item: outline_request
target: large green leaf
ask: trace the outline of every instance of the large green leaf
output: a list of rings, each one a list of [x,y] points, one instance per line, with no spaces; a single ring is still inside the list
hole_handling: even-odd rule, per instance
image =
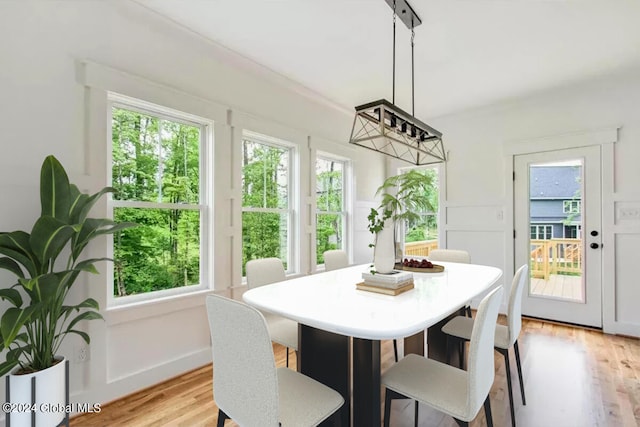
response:
[[[83,320],[88,320],[103,319],[102,315],[95,311],[86,311],[81,313],[72,320],[71,321],[66,329],[67,333],[68,332],[73,329],[74,326],[79,322]]]
[[[94,265],[96,262],[105,261],[113,261],[113,258],[104,257],[102,258],[96,258],[84,260],[75,265],[75,269],[83,271],[86,271],[95,274],[99,273],[98,272]]]
[[[24,267],[31,276],[37,275],[41,264],[38,260],[31,247],[29,234],[23,231],[15,231],[10,233],[4,233],[0,234],[0,253],[13,259]]]
[[[10,258],[2,257],[4,258],[0,258],[0,269],[5,269],[12,272],[13,273],[17,276],[23,278],[24,274],[20,266],[17,262]]]
[[[44,265],[48,265],[50,261],[54,261],[72,236],[74,232],[73,228],[67,225],[63,222],[51,216],[42,216],[36,222],[33,228],[30,238],[30,244],[39,261]]]
[[[0,299],[6,300],[11,302],[15,307],[20,308],[23,303],[22,297],[19,291],[9,288],[0,289]]]
[[[104,194],[116,192],[115,188],[111,187],[106,187],[98,192],[84,199],[82,204],[78,204],[78,214],[77,223],[82,223],[86,218],[89,212],[95,204]]]
[[[8,360],[0,364],[0,377],[5,375],[9,373],[17,366],[19,362],[14,360]]]
[[[14,340],[23,326],[30,318],[32,313],[41,306],[37,304],[28,306],[23,309],[17,308],[9,308],[5,313],[0,320],[0,328],[5,348],[9,346]]]
[[[35,302],[43,302],[46,304],[53,300],[63,292],[64,292],[64,286],[61,282],[58,274],[47,274],[33,279],[34,283],[32,287],[32,297]]]
[[[50,155],[45,158],[41,168],[40,191],[41,205],[42,209],[41,216],[50,216],[56,218],[64,223],[68,223],[71,201],[69,186],[69,180],[66,172],[61,164],[54,156]]]
[[[77,330],[67,330],[66,333],[71,333],[76,334],[83,338],[83,340],[87,343],[85,344],[90,344],[90,336],[85,332]]]
[[[72,306],[63,306],[61,312],[60,317],[64,317],[65,321],[74,311],[77,312],[81,310],[79,309],[85,308],[89,308],[99,310],[99,305],[97,301],[92,298],[88,298],[79,304]]]
[[[75,184],[70,184],[69,188],[70,194],[70,201],[69,224],[76,224],[82,222],[79,218],[79,215],[89,196],[81,192]]]
[[[73,259],[78,259],[78,258],[88,243],[97,236],[103,235],[112,234],[125,229],[138,226],[137,224],[129,222],[116,223],[108,219],[98,219],[88,218],[83,222],[82,227],[75,240],[72,249]]]

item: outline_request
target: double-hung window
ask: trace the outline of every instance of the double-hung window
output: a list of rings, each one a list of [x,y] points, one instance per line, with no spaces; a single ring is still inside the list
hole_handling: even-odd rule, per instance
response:
[[[346,162],[326,156],[319,155],[316,159],[316,264],[324,264],[323,253],[328,250],[337,249],[345,249],[345,230],[347,219],[347,213],[345,207],[345,182]]]
[[[243,132],[242,151],[242,272],[245,277],[245,263],[250,260],[271,257],[281,258],[286,271],[291,272],[293,268],[292,261],[292,229],[294,208],[292,185],[293,148],[285,142],[251,132]]]
[[[111,99],[111,184],[116,190],[109,203],[115,221],[129,221],[139,225],[113,236],[114,275],[113,280],[113,294],[115,298],[179,288],[194,287],[207,282],[204,277],[206,254],[205,236],[208,229],[205,190],[206,164],[203,160],[208,128],[207,122],[179,112],[114,95]]]
[[[530,238],[533,240],[548,240],[552,238],[553,225],[530,225]]]

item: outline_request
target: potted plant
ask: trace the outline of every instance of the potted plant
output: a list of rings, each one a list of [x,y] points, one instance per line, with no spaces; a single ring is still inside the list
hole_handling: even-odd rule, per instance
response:
[[[420,218],[418,212],[433,211],[434,209],[429,199],[428,195],[432,188],[433,182],[432,176],[415,169],[411,169],[406,172],[387,178],[377,190],[376,195],[382,197],[380,205],[376,209],[372,208],[368,216],[368,230],[375,235],[375,243],[370,245],[374,247],[374,261],[375,271],[381,273],[387,273],[393,270],[396,260],[396,255],[399,245],[396,241],[398,235],[397,230],[399,223],[406,221],[414,221]]]
[[[18,231],[0,233],[0,267],[16,276],[17,280],[12,286],[0,288],[0,298],[10,305],[0,319],[0,351],[6,350],[5,360],[0,365],[0,376],[10,373],[9,384],[11,403],[15,403],[16,411],[10,414],[13,425],[21,425],[20,417],[30,420],[32,410],[24,411],[25,405],[31,403],[30,376],[40,376],[36,382],[36,400],[51,406],[44,408],[35,404],[36,424],[44,426],[57,425],[64,417],[64,365],[57,353],[65,337],[70,334],[78,335],[89,345],[90,336],[78,328],[82,320],[101,319],[98,302],[90,297],[73,306],[67,302],[67,296],[81,272],[97,273],[95,263],[108,258],[81,259],[88,244],[96,237],[113,233],[134,225],[130,223],[117,224],[108,219],[89,218],[88,213],[101,196],[114,190],[109,186],[92,195],[81,193],[76,185],[70,183],[64,168],[54,156],[48,156],[43,162],[40,175],[40,189],[41,211],[30,232]],[[61,384],[44,385],[47,379]],[[25,397],[20,396],[20,392],[28,392]],[[62,411],[50,411],[52,407]]]

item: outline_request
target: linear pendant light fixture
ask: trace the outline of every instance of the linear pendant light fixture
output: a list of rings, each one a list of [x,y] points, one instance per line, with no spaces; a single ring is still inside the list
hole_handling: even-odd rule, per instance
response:
[[[381,99],[355,107],[356,113],[349,143],[364,147],[416,165],[423,165],[447,161],[442,140],[442,134],[438,131],[414,117],[415,112],[414,87],[414,28],[421,24],[421,20],[406,0],[385,0],[393,10],[393,72],[392,103],[385,99]],[[395,105],[395,56],[396,16],[398,16],[411,32],[412,114],[409,114]]]

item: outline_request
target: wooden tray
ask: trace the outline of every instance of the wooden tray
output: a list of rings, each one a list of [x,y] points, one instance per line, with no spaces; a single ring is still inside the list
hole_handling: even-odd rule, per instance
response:
[[[394,296],[410,290],[414,288],[414,284],[413,282],[399,288],[394,289],[382,287],[380,287],[373,285],[365,284],[364,282],[356,283],[356,289],[360,290],[377,293]]]
[[[405,267],[400,263],[395,265],[394,269],[421,273],[439,273],[444,271],[444,266],[435,264],[433,264],[433,268],[421,268]]]

